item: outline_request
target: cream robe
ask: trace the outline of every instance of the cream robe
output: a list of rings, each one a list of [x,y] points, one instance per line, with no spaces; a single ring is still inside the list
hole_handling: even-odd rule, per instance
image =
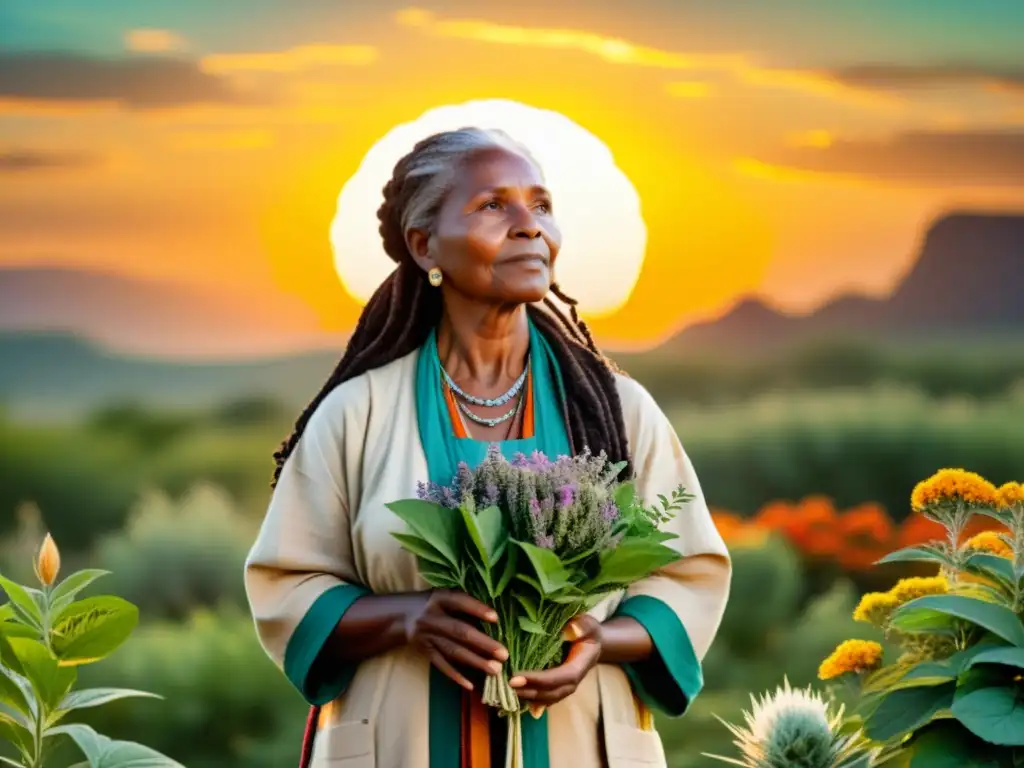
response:
[[[414,496],[418,482],[427,479],[427,461],[418,436],[415,390],[417,352],[346,382],[329,394],[311,418],[295,450],[284,467],[260,531],[245,564],[245,584],[260,643],[282,669],[288,640],[313,603],[323,592],[339,584],[358,584],[378,594],[429,589],[418,573],[415,559],[390,534],[405,527],[384,504]],[[665,527],[680,536],[669,543],[685,557],[622,593],[610,596],[591,612],[601,621],[607,618],[625,596],[650,595],[671,606],[684,626],[697,657],[702,659],[717,632],[728,596],[731,573],[727,550],[713,523],[691,463],[668,420],[646,390],[633,379],[616,376],[640,497],[651,501],[659,494],[669,495],[680,485],[696,496]],[[428,660],[408,647],[360,663],[345,693],[322,708],[312,768],[428,768]],[[666,765],[658,733],[640,728],[629,679],[618,665],[598,665],[571,697],[548,709],[550,766],[581,768]]]

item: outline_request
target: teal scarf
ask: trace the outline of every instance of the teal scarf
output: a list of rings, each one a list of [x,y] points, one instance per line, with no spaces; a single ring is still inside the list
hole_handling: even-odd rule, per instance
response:
[[[461,461],[474,468],[482,462],[491,443],[467,438],[456,438],[445,399],[435,333],[433,331],[419,353],[416,377],[417,416],[421,442],[427,459],[429,480],[441,484],[451,484]],[[565,397],[561,373],[550,346],[530,322],[530,346],[534,417],[534,437],[496,442],[507,459],[512,459],[516,453],[528,454],[537,450],[552,458],[571,454],[571,449],[563,412]],[[431,665],[429,708],[429,768],[460,768],[461,699],[462,689]],[[524,768],[549,768],[547,719],[545,715],[538,719],[526,716],[522,722]],[[492,739],[504,740],[505,730],[492,724]]]

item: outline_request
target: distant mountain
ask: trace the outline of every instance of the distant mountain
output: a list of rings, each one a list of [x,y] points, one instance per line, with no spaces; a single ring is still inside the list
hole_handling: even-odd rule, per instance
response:
[[[775,347],[839,336],[897,341],[936,339],[944,334],[959,337],[1024,335],[1024,215],[951,214],[938,220],[926,233],[919,258],[896,291],[886,300],[854,295],[841,296],[808,316],[792,316],[777,311],[756,298],[747,298],[718,320],[691,326],[666,343],[665,350],[705,348],[734,349]]]
[[[195,343],[237,345],[236,334],[266,342],[260,320],[216,298],[118,277],[61,270],[0,270],[0,401],[21,416],[64,419],[108,403],[130,401],[185,408],[212,407],[240,397],[266,395],[298,409],[316,393],[339,357],[343,343],[320,337],[317,351],[232,362],[191,363],[125,354],[125,339],[149,350],[156,339],[170,343],[180,337]],[[889,300],[844,295],[809,316],[786,316],[756,299],[745,299],[719,320],[686,329],[662,348],[668,353],[707,350],[748,355],[811,342],[840,339],[899,343],[929,341],[944,335],[975,340],[1024,339],[1024,216],[953,214],[935,222],[923,240],[920,257]],[[615,355],[628,371],[640,365],[665,365],[656,355]],[[310,349],[312,345],[295,342],[291,349]],[[108,351],[103,340],[120,352]]]
[[[129,402],[159,405],[170,408],[201,408],[214,407],[242,397],[267,396],[296,408],[306,404],[319,390],[340,356],[340,350],[267,358],[255,361],[216,363],[183,363],[172,360],[145,359],[108,352],[94,343],[66,333],[0,333],[0,404],[5,404],[20,417],[45,420],[63,420],[109,404]]]
[[[249,297],[234,296],[228,287],[213,294],[181,285],[84,270],[59,268],[0,268],[0,331],[53,331],[73,333],[126,352],[147,355],[236,355],[250,350],[264,355],[267,349],[312,348],[325,346],[324,335],[283,327],[279,319],[268,321],[268,312]]]

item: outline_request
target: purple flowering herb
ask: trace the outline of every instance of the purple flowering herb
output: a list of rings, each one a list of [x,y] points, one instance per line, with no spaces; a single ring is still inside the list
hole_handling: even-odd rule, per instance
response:
[[[601,510],[602,518],[607,522],[613,522],[619,518],[620,514],[619,510],[615,503],[612,499],[607,499],[602,505]]]
[[[568,483],[558,488],[558,504],[561,509],[566,509],[572,505],[574,500],[577,488],[575,484]]]
[[[441,503],[445,506],[453,509],[458,508],[460,501],[455,491],[450,486],[445,486],[441,488]]]
[[[483,500],[484,506],[491,506],[497,503],[499,496],[499,489],[496,483],[491,482],[486,485]]]
[[[535,539],[536,546],[546,549],[553,549],[555,543],[552,535],[538,534]]]
[[[531,515],[535,521],[539,519],[542,513],[541,503],[535,498],[531,498],[528,505],[529,509]]]

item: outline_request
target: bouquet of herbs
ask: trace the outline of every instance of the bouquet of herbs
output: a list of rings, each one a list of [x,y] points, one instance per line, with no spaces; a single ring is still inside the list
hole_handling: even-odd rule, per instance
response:
[[[624,464],[610,464],[604,455],[585,454],[551,460],[539,452],[507,461],[495,445],[475,471],[463,463],[450,485],[420,484],[418,499],[401,500],[387,506],[407,524],[408,531],[394,534],[404,547],[417,556],[421,576],[434,587],[461,590],[495,609],[499,620],[484,630],[507,648],[510,656],[502,675],[489,677],[484,686],[484,702],[510,717],[510,736],[515,738],[520,714],[525,708],[507,681],[521,671],[542,670],[561,663],[563,651],[562,629],[571,618],[592,608],[608,594],[624,588],[681,557],[664,542],[676,536],[659,529],[691,497],[682,487],[653,507],[636,498],[633,483],[618,480]]]

